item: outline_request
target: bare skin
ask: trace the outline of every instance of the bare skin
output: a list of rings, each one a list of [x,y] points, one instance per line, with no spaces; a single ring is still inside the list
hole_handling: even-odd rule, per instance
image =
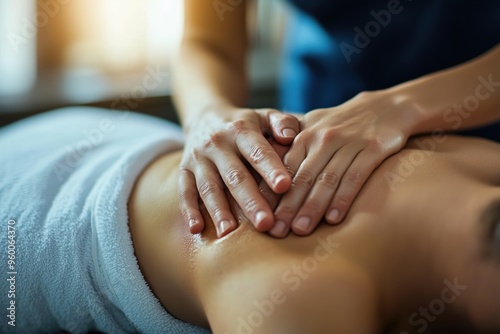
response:
[[[275,239],[256,231],[234,201],[230,199],[232,213],[238,218],[239,226],[233,233],[219,239],[211,223],[201,235],[192,235],[185,227],[179,207],[177,194],[178,168],[183,152],[162,155],[147,167],[138,179],[129,201],[129,222],[137,257],[142,271],[154,293],[169,312],[182,320],[210,328],[215,333],[238,333],[244,321],[256,333],[370,333],[407,331],[413,333],[424,325],[414,322],[424,317],[414,313],[442,295],[446,280],[463,288],[452,303],[446,304],[446,311],[427,323],[426,329],[463,319],[477,327],[473,330],[500,329],[500,264],[499,232],[495,243],[487,238],[492,214],[483,214],[494,200],[500,201],[500,145],[482,140],[448,136],[436,138],[425,137],[410,141],[402,151],[384,162],[369,179],[346,217],[347,223],[333,227],[322,224],[308,237],[289,236],[284,239]],[[431,142],[436,150],[420,149]],[[266,312],[260,311],[257,305],[267,305]],[[408,161],[413,161],[413,169],[408,169]],[[205,210],[204,219],[211,219]]]
[[[247,108],[248,78],[246,63],[251,40],[248,35],[248,7],[255,4],[253,0],[230,1],[225,6],[219,1],[184,0],[184,31],[174,76],[176,106],[186,135],[186,145],[180,166],[179,185],[179,203],[185,222],[193,233],[200,233],[207,224],[201,213],[199,202],[203,202],[220,237],[230,233],[237,225],[237,217],[233,216],[224,191],[225,186],[258,231],[269,231],[274,237],[283,238],[291,231],[298,235],[309,235],[323,218],[330,224],[338,224],[343,221],[357,195],[374,169],[388,157],[402,149],[409,137],[432,132],[437,127],[451,132],[499,121],[500,93],[500,49],[498,45],[481,55],[464,63],[377,91],[364,91],[340,105],[309,111],[299,127],[297,120],[290,116],[279,118],[277,110],[267,109],[266,113],[275,114],[275,122],[270,122],[257,111]],[[260,194],[257,185],[250,176],[247,164],[257,171],[272,190],[285,195],[273,210]],[[269,129],[275,140],[283,144],[294,143],[282,162],[274,152],[261,133]]]

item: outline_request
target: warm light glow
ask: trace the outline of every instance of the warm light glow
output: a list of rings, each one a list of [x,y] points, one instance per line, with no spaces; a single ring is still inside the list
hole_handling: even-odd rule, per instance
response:
[[[184,20],[183,19],[183,0],[150,0],[148,1],[154,5],[149,6],[148,19],[149,57],[150,62],[156,62],[161,59],[157,57],[171,57],[178,47],[181,40]]]
[[[71,21],[78,36],[67,52],[68,65],[72,67],[98,67],[105,71],[114,71],[121,72],[144,68],[147,64],[166,65],[170,56],[180,40],[182,33],[182,0],[78,0],[78,4],[74,6]]]

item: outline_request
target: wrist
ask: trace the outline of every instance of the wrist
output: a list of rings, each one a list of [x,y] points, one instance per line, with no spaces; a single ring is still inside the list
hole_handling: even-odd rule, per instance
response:
[[[410,136],[425,132],[423,129],[423,125],[425,122],[423,110],[422,106],[413,91],[407,87],[401,87],[397,86],[380,91],[386,102],[395,113],[400,125],[401,129]]]
[[[388,89],[393,96],[403,96],[408,102],[409,108],[415,115],[412,130],[412,135],[428,133],[438,129],[443,130],[450,130],[450,122],[446,120],[446,111],[452,107],[457,100],[457,91],[460,91],[448,80],[444,80],[446,75],[442,73],[434,73],[422,77],[396,86]]]
[[[200,105],[193,110],[185,120],[183,123],[183,127],[186,132],[190,132],[188,130],[202,122],[210,122],[210,120],[217,119],[221,120],[226,119],[238,109],[237,107],[231,104],[224,101],[216,101],[206,104]]]

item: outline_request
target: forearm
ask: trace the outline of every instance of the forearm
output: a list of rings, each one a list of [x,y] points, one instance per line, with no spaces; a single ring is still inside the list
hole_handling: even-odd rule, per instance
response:
[[[219,51],[205,42],[199,41],[184,41],[181,48],[175,70],[174,81],[175,94],[174,98],[183,126],[189,125],[191,119],[197,119],[199,115],[208,109],[216,106],[222,109],[227,109],[233,107],[240,107],[245,104],[247,96],[247,86],[246,63],[244,55],[240,56],[238,60],[223,54],[223,51]]]
[[[436,129],[441,129],[446,131],[459,130],[490,123],[500,119],[500,46],[497,46],[486,53],[466,63],[401,84],[387,90],[394,100],[404,100],[412,106],[410,112],[417,113],[416,117],[408,117],[414,122],[411,127],[412,134],[417,134],[430,132]]]
[[[184,31],[181,46],[174,69],[174,98],[182,124],[185,129],[190,127],[190,123],[197,123],[207,111],[225,111],[229,112],[245,104],[247,94],[246,63],[248,44],[248,35],[246,23],[247,9],[247,0],[245,0],[221,17],[212,1],[184,0]]]
[[[238,226],[224,193],[226,187],[258,230],[267,232],[275,222],[272,210],[249,172],[247,163],[251,165],[274,193],[283,193],[290,188],[291,178],[281,159],[271,146],[264,134],[268,133],[281,145],[290,145],[300,128],[299,122],[293,117],[268,108],[264,109],[244,108],[247,94],[247,79],[246,70],[249,39],[247,29],[246,10],[250,0],[233,2],[233,9],[223,15],[217,15],[219,8],[211,1],[185,0],[185,20],[183,40],[176,68],[175,82],[177,107],[186,134],[185,153],[181,162],[179,181],[179,205],[184,219],[192,233],[201,233],[205,227],[205,221],[198,202],[203,202],[216,228],[218,237],[226,235]]]

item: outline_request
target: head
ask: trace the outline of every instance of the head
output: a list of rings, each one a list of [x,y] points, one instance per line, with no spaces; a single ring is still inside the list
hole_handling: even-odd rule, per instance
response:
[[[431,137],[418,138],[410,142],[406,149],[383,164],[379,171],[378,181],[385,190],[380,192],[379,202],[391,204],[382,208],[384,217],[389,217],[386,224],[393,238],[400,241],[400,249],[405,249],[408,266],[417,268],[400,268],[418,277],[422,285],[414,285],[419,287],[418,303],[405,312],[408,328],[417,333],[423,333],[435,326],[440,326],[444,323],[468,323],[475,332],[500,332],[500,145],[485,140],[447,136],[430,145]]]

